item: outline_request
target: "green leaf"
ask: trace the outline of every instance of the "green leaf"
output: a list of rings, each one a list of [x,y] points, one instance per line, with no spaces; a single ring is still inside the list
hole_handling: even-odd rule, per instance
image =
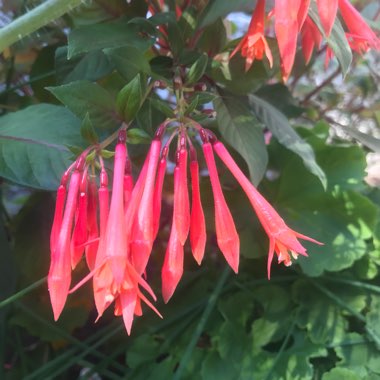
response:
[[[133,144],[147,144],[151,142],[151,138],[149,134],[146,133],[143,129],[137,128],[127,129],[127,139],[128,143]]]
[[[91,145],[96,144],[97,144],[99,140],[97,135],[94,129],[88,112],[82,122],[81,129],[81,134],[84,140],[85,140],[91,144]]]
[[[337,356],[341,359],[338,363],[338,366],[351,370],[356,373],[362,378],[366,378],[365,376],[373,373],[380,374],[379,352],[376,348],[374,344],[363,340],[362,336],[356,333],[348,333],[345,338],[345,343],[335,348]]]
[[[135,117],[139,109],[140,109],[143,97],[142,87],[142,83],[141,78],[139,73],[135,78],[126,85],[123,88],[117,95],[116,104],[119,115],[121,115],[126,123],[130,123]]]
[[[103,49],[120,47],[128,45],[131,45],[139,49],[145,50],[154,43],[154,39],[143,37],[139,32],[138,27],[133,24],[129,24],[124,21],[117,21],[115,22],[90,25],[78,28],[72,30],[68,37],[68,58],[72,58],[78,54]]]
[[[348,71],[352,61],[352,52],[345,35],[345,32],[338,18],[336,18],[330,35],[326,38],[325,32],[321,24],[318,12],[316,3],[312,2],[309,10],[309,14],[317,26],[319,30],[326,40],[329,46],[333,51],[341,67],[343,75],[344,77]]]
[[[58,99],[76,115],[81,119],[85,118],[86,114],[88,113],[95,128],[98,132],[109,130],[114,130],[122,122],[116,112],[114,100],[109,93],[98,84],[83,80],[56,87],[51,87],[47,89]]]
[[[319,291],[306,280],[299,280],[293,286],[293,295],[294,299],[300,306],[297,313],[297,324],[302,328],[306,328],[310,339],[313,343],[326,345],[327,344],[334,345],[344,340],[348,327],[348,321],[344,315],[345,311],[330,298]],[[367,296],[359,289],[346,288],[348,286],[335,284],[333,289],[330,285],[328,288],[348,306],[359,313],[366,305]]]
[[[361,380],[361,378],[354,372],[348,369],[344,368],[333,368],[332,370],[326,373],[322,376],[322,380]]]
[[[200,17],[199,23],[199,27],[202,28],[216,21],[218,18],[223,17],[232,12],[252,10],[252,0],[243,0],[227,1],[213,0],[209,1],[206,7],[203,11]]]
[[[253,92],[263,85],[268,80],[269,76],[267,71],[262,61],[255,61],[250,69],[246,73],[245,68],[245,59],[239,55],[235,55],[231,60],[229,57],[229,52],[218,54],[218,60],[214,60],[212,63],[212,68],[211,72],[213,80],[221,84],[229,91],[239,95],[245,95],[249,92]]]
[[[369,134],[361,132],[355,128],[349,126],[345,126],[343,130],[349,134],[349,135],[357,140],[365,146],[375,152],[380,153],[380,139],[377,138]]]
[[[188,85],[190,85],[198,82],[204,74],[205,73],[208,61],[208,55],[204,53],[203,53],[192,66],[191,66],[189,71],[186,76],[186,81],[184,82]]]
[[[47,104],[40,104],[31,106],[23,110],[8,114],[0,118],[0,175],[9,180],[27,186],[49,190],[53,190],[57,187],[62,174],[69,164],[71,154],[65,145],[77,145],[82,143],[80,135],[80,121],[63,107]]]
[[[300,156],[309,171],[319,178],[324,188],[327,187],[326,175],[316,161],[315,155],[310,145],[299,136],[289,123],[286,117],[274,107],[270,104],[257,96],[251,94],[248,97],[252,108],[257,117],[262,121],[278,140],[282,145],[291,150],[299,156]]]
[[[237,377],[238,371],[234,368],[232,364],[234,363],[231,358],[223,359],[217,352],[213,351],[208,353],[204,360],[202,364],[201,372],[201,376],[203,380],[216,379],[235,379],[239,377]],[[238,346],[240,342],[236,342]],[[237,367],[238,362],[235,362]]]
[[[262,129],[257,120],[242,103],[224,92],[220,98],[215,99],[214,103],[217,114],[217,119],[219,130],[224,138],[245,160],[249,168],[250,175],[252,182],[256,185],[260,182],[265,172],[268,158],[265,144]]]
[[[84,80],[95,81],[109,74],[113,70],[113,66],[110,62],[105,54],[101,51],[93,51],[68,60],[67,57],[67,47],[59,47],[55,53],[55,67],[57,80],[61,84],[65,84],[79,80]]]
[[[132,80],[138,73],[150,74],[150,67],[149,62],[144,53],[144,50],[133,46],[126,46],[120,48],[110,49],[106,49],[105,52],[108,57],[115,67],[120,74],[122,76],[128,81]]]

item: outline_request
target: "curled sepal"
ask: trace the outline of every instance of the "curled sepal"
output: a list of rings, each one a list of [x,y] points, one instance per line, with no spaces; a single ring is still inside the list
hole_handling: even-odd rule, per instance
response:
[[[197,161],[191,161],[190,166],[191,177],[192,195],[192,204],[190,222],[190,242],[193,255],[198,264],[200,265],[204,256],[206,240],[206,232],[205,219],[202,205],[201,201],[199,185],[199,166]]]
[[[169,240],[162,269],[161,278],[162,276],[162,295],[165,303],[167,303],[172,296],[182,276],[183,272],[184,249],[180,242],[179,237],[173,221]]]
[[[226,260],[236,274],[237,273],[239,264],[239,253],[240,243],[238,234],[236,230],[235,224],[230,211],[225,200],[222,190],[218,175],[214,157],[211,144],[209,143],[203,143],[203,150],[209,173],[214,199],[215,213],[215,220],[217,241],[218,245]]]

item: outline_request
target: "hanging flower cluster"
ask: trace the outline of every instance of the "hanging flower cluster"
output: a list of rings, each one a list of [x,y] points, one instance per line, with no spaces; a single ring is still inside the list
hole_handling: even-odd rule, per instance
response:
[[[347,29],[346,37],[351,49],[361,54],[365,53],[370,49],[380,50],[380,41],[359,13],[348,0],[316,0],[320,25],[320,29],[308,13],[311,5],[310,0],[275,0],[274,9],[268,14],[268,18],[274,16],[274,30],[278,45],[281,61],[282,78],[285,82],[288,78],[293,67],[296,51],[298,34],[301,35],[302,48],[306,64],[310,61],[313,50],[319,48],[324,37],[328,38],[331,32],[339,10]],[[255,59],[261,60],[265,54],[271,67],[273,63],[272,54],[264,35],[265,29],[265,0],[258,0],[252,16],[248,31],[232,53],[231,57],[241,50],[241,54],[246,60],[246,71],[250,68]],[[327,64],[332,55],[332,51],[328,48],[327,57]]]
[[[224,146],[213,134],[189,118],[180,122],[171,119],[164,122],[157,130],[138,178],[134,185],[126,145],[126,130],[120,130],[115,150],[111,200],[109,200],[108,180],[102,159],[99,155],[100,174],[98,181],[90,171],[87,161],[91,148],[83,152],[64,174],[58,189],[55,214],[51,235],[51,263],[48,278],[49,291],[55,319],[59,318],[70,290],[71,272],[84,255],[90,272],[72,291],[76,289],[86,281],[92,278],[95,303],[99,318],[113,302],[115,306],[115,315],[122,315],[128,334],[130,332],[134,316],[142,314],[141,300],[160,315],[141,290],[148,292],[152,299],[157,299],[144,277],[146,269],[159,228],[162,192],[170,145],[177,137],[177,145],[175,153],[173,212],[170,235],[162,269],[162,296],[166,303],[171,298],[183,274],[184,246],[189,236],[192,253],[197,263],[201,264],[205,252],[206,238],[206,227],[199,186],[199,167],[196,150],[191,138],[195,131],[200,137],[192,140],[201,143],[214,197],[215,225],[217,244],[230,267],[237,273],[239,265],[239,238],[232,215],[223,194],[214,157],[215,152],[242,187],[269,238],[268,279],[270,275],[270,267],[275,252],[279,262],[289,266],[299,254],[307,256],[306,249],[299,243],[298,238],[320,243],[289,228],[275,210],[256,189],[240,169]],[[189,198],[188,167],[190,167],[191,189],[191,203]],[[167,136],[168,126],[175,131]]]

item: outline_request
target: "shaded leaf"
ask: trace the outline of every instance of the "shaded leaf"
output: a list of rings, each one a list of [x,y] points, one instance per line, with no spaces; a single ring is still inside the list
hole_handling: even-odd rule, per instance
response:
[[[135,78],[122,88],[122,90],[118,93],[116,101],[116,106],[119,114],[127,124],[133,120],[141,106],[143,95],[142,85],[143,85],[140,75],[138,74]]]
[[[305,165],[311,173],[318,177],[325,189],[327,186],[326,175],[316,161],[315,155],[310,145],[299,136],[289,123],[286,117],[274,107],[270,104],[257,96],[251,94],[248,97],[252,108],[257,117],[263,122],[278,140],[283,145],[301,157]]]
[[[236,151],[240,153],[245,160],[249,168],[251,179],[256,186],[264,175],[268,159],[262,129],[258,122],[244,105],[227,93],[222,93],[220,98],[215,99],[214,103],[217,114],[217,119],[219,130],[224,138]]]
[[[48,88],[58,99],[76,115],[82,119],[86,116],[87,112],[95,128],[98,132],[106,130],[113,130],[122,122],[115,110],[115,103],[111,95],[98,84],[82,80],[60,86]]]
[[[47,104],[39,104],[7,115],[0,118],[0,175],[14,182],[27,186],[50,190],[55,189],[58,185],[60,177],[70,163],[71,154],[66,146],[82,144],[80,134],[80,121],[63,107]]]

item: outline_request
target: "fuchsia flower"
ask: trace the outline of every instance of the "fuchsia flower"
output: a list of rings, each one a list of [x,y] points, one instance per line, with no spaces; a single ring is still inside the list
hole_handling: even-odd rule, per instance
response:
[[[309,62],[313,49],[319,47],[323,38],[322,34],[308,15],[311,0],[275,0],[274,10],[269,13],[274,17],[274,30],[278,45],[281,61],[281,67],[282,77],[284,81],[288,79],[292,70],[297,48],[298,32],[302,37],[302,46],[306,62]],[[380,40],[353,6],[349,0],[317,0],[317,5],[321,26],[326,37],[330,35],[339,10],[348,30],[346,36],[352,50],[356,51],[361,54],[367,52],[370,48],[380,50]],[[263,58],[264,52],[272,66],[272,56],[264,35],[265,1],[259,0],[253,13],[247,33],[233,51],[231,57],[241,50],[241,55],[246,58],[246,71],[250,68],[254,60]]]
[[[254,10],[247,34],[243,38],[231,54],[230,58],[234,56],[241,49],[241,55],[246,58],[245,70],[248,71],[251,67],[255,59],[262,60],[264,55],[266,56],[271,68],[273,65],[273,59],[272,54],[264,35],[265,9],[265,0],[258,0],[255,10]]]
[[[300,254],[306,256],[306,250],[297,239],[304,239],[320,244],[316,241],[292,230],[247,179],[224,147],[211,132],[204,129],[189,118],[187,124],[179,123],[174,125],[174,131],[161,150],[161,141],[171,120],[167,120],[158,128],[137,181],[133,184],[130,161],[127,154],[125,129],[120,131],[115,150],[111,199],[109,204],[108,176],[101,155],[99,159],[100,168],[99,189],[94,178],[88,175],[90,163],[85,162],[91,148],[87,149],[65,173],[58,189],[55,215],[51,235],[51,264],[48,279],[49,290],[55,320],[60,316],[68,295],[92,278],[95,303],[99,319],[111,304],[115,304],[114,315],[122,316],[128,335],[130,333],[134,318],[142,314],[142,301],[160,316],[158,311],[142,292],[146,291],[155,301],[155,295],[146,280],[146,269],[159,228],[162,192],[171,142],[177,135],[177,147],[175,157],[173,211],[170,235],[161,272],[163,300],[168,303],[179,283],[184,271],[184,247],[189,236],[192,253],[197,263],[201,263],[205,252],[206,238],[205,219],[200,195],[199,172],[196,150],[192,143],[188,130],[193,129],[199,133],[214,200],[215,229],[217,245],[234,272],[238,273],[240,241],[233,218],[223,194],[214,155],[215,151],[243,188],[269,237],[268,278],[270,274],[270,267],[275,251],[279,261],[287,265]],[[90,273],[69,292],[72,271],[83,256],[86,251],[86,259]],[[191,208],[188,190],[188,163],[191,175]],[[66,186],[69,179],[68,193],[66,198]]]
[[[279,263],[283,262],[287,266],[291,265],[291,258],[288,252],[290,250],[292,258],[296,259],[299,253],[307,257],[306,250],[299,242],[297,238],[305,239],[317,244],[323,244],[311,238],[296,232],[289,228],[274,209],[256,189],[244,174],[234,161],[222,143],[217,141],[213,146],[215,151],[239,183],[246,194],[260,221],[269,238],[269,250],[267,272],[270,279],[270,269],[273,256],[275,251],[277,255]]]

